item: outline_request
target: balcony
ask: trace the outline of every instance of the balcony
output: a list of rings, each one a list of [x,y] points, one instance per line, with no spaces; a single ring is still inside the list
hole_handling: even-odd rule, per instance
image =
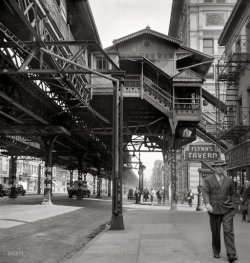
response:
[[[227,113],[224,120],[223,125],[224,132],[219,136],[221,140],[222,139],[229,140],[234,142],[235,141],[241,140],[242,137],[244,141],[244,136],[248,136],[247,135],[250,131],[250,108],[248,107],[242,107],[232,106],[227,112]]]
[[[237,84],[239,79],[239,74],[241,70],[245,65],[246,63],[250,63],[250,45],[248,37],[245,35],[236,35],[231,42],[232,44],[227,47],[226,48],[223,54],[218,63],[219,69],[219,81],[232,82]]]

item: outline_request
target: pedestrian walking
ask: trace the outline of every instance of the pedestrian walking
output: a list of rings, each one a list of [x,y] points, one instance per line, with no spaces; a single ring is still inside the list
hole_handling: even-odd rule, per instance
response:
[[[17,198],[17,190],[15,185],[13,181],[12,184],[10,193],[9,198],[14,198],[12,199]]]
[[[147,202],[147,201],[149,198],[149,191],[146,187],[143,192],[143,197],[145,202]]]
[[[188,199],[189,207],[192,207],[192,204],[194,196],[192,191],[193,190],[189,189],[188,194]]]
[[[241,194],[242,208],[242,221],[248,221],[246,222],[250,223],[250,183],[248,180],[245,185],[245,187],[243,187],[240,194]]]
[[[235,213],[235,209],[232,200],[234,193],[234,183],[230,178],[226,176],[225,171],[226,163],[223,161],[216,161],[211,165],[214,167],[215,173],[205,178],[203,184],[202,190],[204,202],[210,218],[210,224],[212,235],[212,247],[214,255],[214,258],[220,258],[221,243],[220,238],[220,234],[221,224],[223,225],[224,237],[224,241],[229,262],[234,262],[237,258],[234,238],[234,231],[233,220]]]
[[[156,193],[157,198],[158,202],[158,204],[161,204],[162,195],[161,194],[161,190],[158,190]]]
[[[154,188],[151,188],[150,195],[151,205],[154,205],[155,192]]]
[[[137,186],[135,190],[136,204],[140,203],[139,202],[139,198],[140,194],[139,196],[139,190]]]
[[[0,184],[0,197],[3,197],[4,193],[3,192],[3,186],[4,185]]]
[[[188,198],[187,200],[188,196],[188,191],[186,187],[183,192],[183,194],[182,198],[183,196],[182,200],[182,204],[185,204],[183,203],[187,202]]]

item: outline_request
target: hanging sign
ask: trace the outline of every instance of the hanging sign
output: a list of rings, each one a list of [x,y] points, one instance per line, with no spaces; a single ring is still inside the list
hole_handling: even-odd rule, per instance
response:
[[[209,162],[214,161],[220,159],[220,152],[216,150],[215,149],[215,145],[211,144],[201,145],[195,145],[190,144],[189,146],[189,150],[187,151],[185,151],[185,160],[188,161],[205,161]]]

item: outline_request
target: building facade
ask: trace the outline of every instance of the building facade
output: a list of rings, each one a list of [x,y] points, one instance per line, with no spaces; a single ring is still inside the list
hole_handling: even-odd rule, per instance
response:
[[[206,76],[206,81],[203,85],[203,89],[215,97],[219,97],[216,87],[217,83],[217,63],[224,51],[224,47],[219,45],[218,40],[225,24],[226,23],[235,4],[236,0],[187,0],[181,1],[177,0],[173,0],[169,31],[169,35],[177,38],[183,41],[184,44],[197,50],[213,56],[214,60]],[[195,194],[197,191],[197,187],[199,180],[199,174],[198,169],[201,168],[201,162],[187,161],[182,156],[183,166],[183,173],[188,178],[186,187],[191,188]],[[216,130],[218,125],[216,123],[221,121],[216,106],[209,103],[204,98],[202,107],[204,119],[208,120],[206,127],[206,132],[210,127],[212,135],[216,136],[217,134]],[[201,139],[197,138],[198,145],[203,143]],[[220,100],[225,101],[225,97],[220,94]],[[188,151],[188,146],[183,147],[183,152]],[[221,83],[221,90],[224,89]],[[210,139],[202,137],[202,139]],[[208,140],[209,143],[213,141]],[[197,133],[198,136],[201,135]]]
[[[250,66],[250,19],[250,1],[238,0],[229,18],[219,39],[219,43],[221,46],[225,46],[225,52],[218,63],[220,71],[217,85],[226,84],[225,94],[226,98],[227,110],[226,114],[223,116],[224,132],[220,134],[220,138],[229,141],[232,145],[231,149],[225,152],[225,157],[229,174],[233,179],[237,188],[239,189],[246,184],[246,181],[250,181],[250,76],[249,72]]]

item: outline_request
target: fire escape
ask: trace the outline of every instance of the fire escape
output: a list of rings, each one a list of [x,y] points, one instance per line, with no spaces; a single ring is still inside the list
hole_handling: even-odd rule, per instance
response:
[[[250,57],[249,48],[247,45],[247,36],[243,35],[236,35],[233,39],[231,44],[225,51],[221,58],[218,62],[218,98],[225,101],[226,106],[226,110],[225,114],[218,110],[217,111],[217,119],[222,125],[221,129],[217,130],[219,140],[224,140],[229,142],[232,144],[236,144],[245,139],[249,130],[249,107],[243,107],[242,104],[241,99],[238,95],[239,90],[239,86],[240,74],[243,69],[248,69],[250,61]]]

